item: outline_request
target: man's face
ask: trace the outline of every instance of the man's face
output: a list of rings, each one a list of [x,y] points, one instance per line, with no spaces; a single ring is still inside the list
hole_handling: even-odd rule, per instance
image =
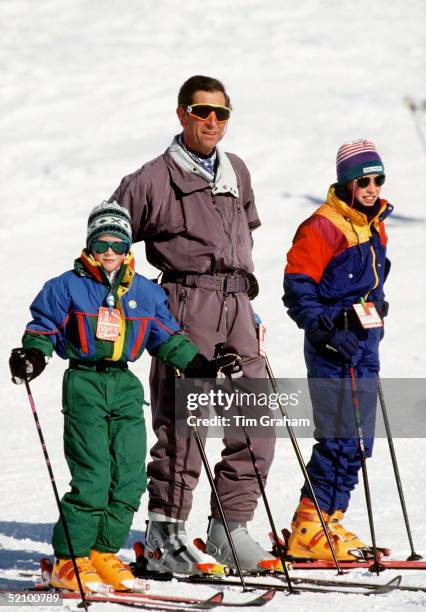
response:
[[[193,151],[204,155],[208,155],[222,138],[226,129],[227,121],[218,123],[214,112],[205,120],[201,120],[190,116],[182,107],[178,107],[176,111],[183,129],[183,137],[186,147]],[[225,105],[225,95],[220,91],[197,91],[193,96],[192,103],[197,104],[201,103],[208,104]]]

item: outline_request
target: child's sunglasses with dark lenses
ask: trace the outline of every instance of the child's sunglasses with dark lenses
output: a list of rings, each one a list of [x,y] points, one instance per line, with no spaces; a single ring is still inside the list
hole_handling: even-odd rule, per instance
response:
[[[186,112],[191,116],[196,119],[205,121],[211,114],[213,112],[215,113],[216,119],[218,123],[227,121],[230,117],[231,109],[225,106],[212,104],[207,104],[197,103],[185,107]]]
[[[384,184],[386,179],[385,175],[379,175],[374,177],[368,176],[364,177],[360,177],[356,179],[356,183],[359,188],[365,188],[370,185],[370,181],[374,179],[374,184],[379,187],[383,185]]]
[[[130,245],[126,242],[113,242],[101,240],[94,240],[91,244],[91,251],[98,254],[102,254],[106,252],[110,247],[115,254],[120,255],[126,254],[130,249]]]

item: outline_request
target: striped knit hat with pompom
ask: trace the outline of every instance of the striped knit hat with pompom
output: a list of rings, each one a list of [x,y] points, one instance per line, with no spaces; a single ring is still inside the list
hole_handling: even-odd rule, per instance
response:
[[[131,246],[132,242],[132,232],[129,211],[122,207],[115,201],[111,202],[104,201],[94,207],[90,214],[88,219],[87,238],[87,245],[89,249],[92,242],[102,234],[109,234],[120,238]]]
[[[371,174],[385,175],[383,163],[379,155],[373,142],[365,139],[360,139],[350,143],[346,143],[339,147],[337,152],[336,163],[337,181],[340,185],[344,185],[350,181],[356,178]]]

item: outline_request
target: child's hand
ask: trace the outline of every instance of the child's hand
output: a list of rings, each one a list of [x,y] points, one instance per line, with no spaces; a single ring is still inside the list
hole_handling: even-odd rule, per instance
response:
[[[42,373],[46,365],[45,355],[39,349],[35,348],[23,349],[25,348],[16,348],[12,350],[9,362],[10,369],[12,376],[12,381],[15,384],[22,384],[23,380],[31,381]]]

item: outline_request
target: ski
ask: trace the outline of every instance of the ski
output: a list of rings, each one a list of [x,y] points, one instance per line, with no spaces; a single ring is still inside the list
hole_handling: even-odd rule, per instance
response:
[[[306,559],[298,558],[286,555],[287,545],[290,533],[286,528],[281,530],[283,538],[279,540],[279,544],[283,548],[286,557],[294,570],[305,569],[309,570],[318,569],[337,569],[333,560],[315,560],[307,558]],[[391,552],[389,548],[377,547],[379,558],[379,562],[385,569],[404,570],[426,570],[426,562],[418,560],[411,561],[407,560],[401,560],[383,559],[384,555],[386,557],[390,556]],[[374,559],[371,548],[367,551],[364,551],[365,558],[351,561],[339,561],[340,568],[345,570],[352,569],[366,568],[375,571],[373,567]],[[272,534],[270,532],[269,536],[272,542],[273,546],[271,554],[277,554]]]
[[[173,612],[180,610],[210,610],[220,605],[224,605],[223,600],[224,594],[219,592],[205,599],[186,598],[184,597],[126,592],[112,591],[106,594],[96,593],[85,593],[85,599],[89,602],[94,602],[113,603],[129,607],[150,610],[167,610]],[[0,591],[0,593],[12,593],[16,595],[20,594],[51,593],[59,594],[62,599],[69,600],[80,600],[81,596],[78,592],[62,590],[44,586],[20,591]],[[248,603],[236,604],[239,605],[253,605],[253,599]],[[269,599],[265,598],[265,603],[271,599],[273,595]],[[224,604],[230,606],[235,604]],[[263,605],[259,603],[254,605]]]
[[[306,590],[311,590],[315,587],[339,588],[342,587],[346,593],[348,588],[369,590],[370,594],[375,593],[380,594],[385,589],[386,591],[395,590],[426,591],[421,587],[400,586],[401,577],[394,578],[387,583],[382,584],[351,581],[345,581],[297,577],[292,576],[291,579],[297,590],[303,590],[306,585]],[[136,576],[147,579],[164,581],[174,579],[180,581],[203,582],[221,584],[226,584],[239,585],[236,574],[230,569],[227,577],[220,582],[221,578],[209,575],[188,577],[172,575],[172,573],[162,574],[155,572],[147,571],[145,559],[143,555],[143,543],[137,542],[134,546],[136,557],[136,562],[130,564],[133,572]],[[254,588],[264,589],[273,588],[280,591],[289,590],[287,584],[276,585],[270,582],[265,583],[250,581],[245,581],[247,586]],[[254,579],[259,578],[275,578],[281,581],[285,581],[282,572],[274,572],[268,572],[244,573],[246,577]],[[368,568],[369,564],[365,561],[362,566]],[[307,564],[302,564],[305,569]],[[333,564],[332,569],[336,569]]]
[[[195,598],[189,598],[163,595],[130,592],[125,595],[136,600],[145,600],[161,601],[171,603],[183,603],[191,605],[192,604],[197,606],[199,610],[199,606],[203,606],[206,601],[210,602],[213,598],[202,600]],[[270,602],[275,595],[276,591],[274,587],[270,587],[269,589],[260,594],[243,601],[235,601],[231,602],[223,601],[223,592],[218,593],[222,596],[222,599],[215,604],[222,607],[249,607],[253,606],[260,607]],[[123,595],[123,593],[113,592],[113,594],[118,596]],[[239,586],[237,582],[235,586]]]
[[[328,586],[341,586],[342,584],[345,586],[357,588],[375,589],[384,586],[383,584],[349,580],[339,580],[323,578],[317,578],[297,576],[291,576],[292,583],[296,586],[305,584],[309,585]],[[426,592],[426,587],[411,585],[405,585],[399,584],[392,586],[392,590],[420,592]],[[268,577],[279,579],[280,581],[284,581],[284,577],[280,574],[274,573]],[[267,589],[268,586],[282,589],[268,582],[266,583],[257,583],[260,589],[260,584],[264,584]],[[258,575],[257,578],[263,578],[265,575]],[[253,586],[253,582],[248,582],[249,585]]]
[[[126,604],[133,602],[138,603],[163,603],[169,605],[183,605],[190,606],[191,609],[210,609],[217,606],[230,607],[245,607],[254,606],[259,607],[264,605],[272,600],[276,592],[273,586],[260,594],[240,602],[229,602],[223,601],[224,594],[220,592],[209,598],[203,599],[198,598],[156,594],[148,592],[127,591],[125,592],[112,590],[105,595],[91,594],[86,595],[86,600],[88,596],[104,597],[113,597],[115,602]],[[42,558],[40,562],[41,572],[41,582],[32,589],[32,591],[55,592],[61,593],[63,597],[70,598],[78,597],[78,593],[71,592],[53,588],[49,585],[51,573],[52,565],[49,559]]]
[[[332,579],[304,577],[299,576],[295,577],[290,578],[295,585],[302,584],[311,584],[323,586],[332,586],[336,584],[336,582],[340,585],[344,581],[337,581]],[[373,583],[368,583],[360,581],[344,580],[345,585],[349,587],[361,587],[371,589],[379,588],[384,585]],[[400,584],[392,587],[392,590],[419,592],[426,592],[426,587]]]
[[[385,594],[400,589],[400,585],[402,578],[400,575],[383,584],[369,585],[362,583],[358,586],[352,586],[346,587],[345,581],[334,581],[331,585],[299,584],[296,586],[296,590],[305,593],[330,593],[355,594],[367,596]],[[198,577],[178,578],[175,580],[198,584],[217,584],[231,586],[238,586],[238,582],[232,579],[212,578],[197,576]],[[246,581],[246,586],[257,589],[265,589],[274,588],[276,591],[289,592],[289,587],[285,584],[275,584],[250,581]]]
[[[380,558],[379,563],[384,566],[385,569],[404,570],[426,570],[426,561],[387,560]],[[298,561],[289,559],[294,570],[298,570],[302,569],[307,570],[314,570],[335,569],[336,567],[332,560],[312,560]],[[368,569],[371,567],[371,561],[365,560],[367,561],[339,561],[340,569],[357,569],[361,568]]]
[[[315,582],[302,584],[302,580],[299,580],[295,590],[302,592],[329,593],[329,592],[338,593],[369,595],[381,594],[400,589],[401,576],[398,576],[383,584],[367,585],[363,583],[349,586],[343,581],[334,580],[327,585],[322,585],[314,583]],[[240,586],[238,579],[233,577],[223,578],[204,576],[191,576],[187,577],[179,576],[169,576],[162,574],[156,574],[151,572],[148,579],[163,581],[172,579],[180,582],[184,582],[194,584],[203,584],[233,586]],[[289,588],[287,584],[274,584],[249,580],[244,582],[247,587],[266,590],[272,589],[282,592],[289,592]],[[283,579],[281,574],[278,579]]]
[[[108,595],[86,594],[87,601],[110,603],[115,603],[131,607],[152,610],[168,610],[173,612],[177,610],[206,609],[212,609],[218,606],[223,606],[232,608],[238,607],[261,606],[271,601],[277,591],[288,593],[290,588],[284,584],[276,584],[248,581],[246,586],[266,592],[243,602],[224,602],[222,591],[205,600],[199,600],[188,598],[171,597],[151,594],[133,593],[119,594],[114,592]],[[365,596],[385,594],[400,589],[401,576],[398,576],[383,584],[370,584],[360,583],[350,584],[343,581],[331,581],[326,585],[301,583],[302,579],[297,581],[296,591],[311,593],[329,593],[356,594]],[[191,584],[201,584],[215,586],[228,586],[239,587],[240,583],[236,580],[196,576],[192,577],[175,577],[174,580]],[[80,599],[79,594],[74,592],[60,592],[65,599]],[[421,590],[413,588],[408,590]],[[165,580],[162,576],[159,580]]]

